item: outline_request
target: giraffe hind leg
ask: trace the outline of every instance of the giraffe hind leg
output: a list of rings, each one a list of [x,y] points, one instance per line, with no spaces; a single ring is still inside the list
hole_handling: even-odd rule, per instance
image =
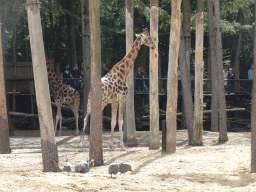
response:
[[[61,110],[61,106],[59,106],[61,105],[57,106],[57,112],[55,124],[55,136],[57,133],[57,127],[59,121],[60,124],[60,128],[59,135],[61,135],[62,125],[62,117]]]
[[[111,135],[110,146],[110,150],[113,150],[113,145],[114,133],[114,129],[116,125],[117,121],[116,118],[117,120],[117,113],[118,107],[118,103],[112,103],[112,110],[111,125]]]
[[[122,132],[123,124],[123,115],[125,104],[125,102],[119,102],[119,108],[118,123],[119,128],[120,144],[121,150],[125,150],[123,140],[123,130]]]

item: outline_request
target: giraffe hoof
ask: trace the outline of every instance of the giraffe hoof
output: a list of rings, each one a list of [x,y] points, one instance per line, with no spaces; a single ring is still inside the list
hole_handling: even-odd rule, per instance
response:
[[[114,151],[114,150],[113,146],[110,146],[110,151]]]

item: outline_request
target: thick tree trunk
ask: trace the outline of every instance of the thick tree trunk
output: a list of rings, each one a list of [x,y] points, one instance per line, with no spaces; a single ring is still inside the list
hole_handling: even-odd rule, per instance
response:
[[[84,114],[86,114],[87,109],[87,105],[90,89],[91,68],[90,63],[90,32],[89,13],[89,0],[81,0],[82,18],[82,32],[83,50],[83,74],[84,72],[83,79],[83,83],[84,91],[83,89],[84,95]]]
[[[169,153],[174,153],[176,150],[176,143],[177,115],[176,117],[177,109],[177,102],[178,86],[177,88],[178,80],[177,76],[178,58],[179,51],[180,35],[180,17],[181,9],[180,11],[181,5],[181,0],[172,0],[171,3],[172,8],[171,23],[170,37],[169,52],[168,70],[167,89],[167,96],[166,119],[166,128],[167,132],[166,135],[166,152]]]
[[[256,173],[256,78],[253,78],[253,82],[252,99],[251,117],[251,171],[252,173]],[[254,25],[254,50],[253,54],[254,60],[254,65],[253,72],[255,75],[256,69],[255,71],[256,61],[256,25]],[[256,21],[256,2],[255,0],[254,9],[254,21]]]
[[[58,154],[57,145],[55,139],[53,122],[52,115],[52,111],[50,97],[48,79],[46,65],[45,54],[44,49],[42,29],[41,24],[41,20],[39,8],[39,0],[27,0],[26,3],[27,3],[26,7],[27,11],[29,28],[30,40],[32,55],[33,68],[35,85],[38,114],[39,118],[41,139],[41,143],[43,162],[43,170],[47,172],[50,171],[59,171],[58,162]]]
[[[193,137],[193,126],[194,122],[193,111],[193,103],[191,89],[191,85],[190,76],[186,63],[185,45],[185,41],[182,30],[181,29],[180,40],[179,57],[180,69],[181,73],[182,93],[184,108],[185,118],[188,131],[189,145],[192,145]]]
[[[3,61],[2,42],[2,31],[1,16],[1,12],[0,14],[0,154],[4,154],[9,153],[11,152],[10,145],[9,136],[9,132],[8,119],[6,103],[6,94],[5,87],[4,70]]]
[[[136,132],[135,118],[134,107],[134,65],[126,79],[126,82],[129,88],[128,95],[127,93],[126,99],[126,103],[124,115],[124,138],[127,142],[128,146],[135,146],[137,145]],[[131,48],[133,44],[134,28],[134,0],[126,0],[125,3],[126,24],[126,52],[128,52]]]
[[[159,149],[159,103],[158,76],[158,13],[159,1],[157,0],[150,0],[150,33],[154,43],[156,47],[154,49],[150,49],[150,76],[149,74],[150,80],[150,87],[149,91],[150,91],[149,95],[150,99],[150,134],[149,149]]]
[[[89,158],[90,160],[94,159],[95,166],[103,165],[103,159],[102,136],[102,102],[101,79],[101,48],[100,25],[100,15],[99,0],[89,0],[89,15],[90,27],[91,35],[90,33],[91,45],[91,102],[91,107],[90,130],[90,141]]]
[[[194,118],[193,139],[193,145],[202,145],[203,119],[203,71],[204,67],[203,54],[203,48],[204,30],[203,26],[204,12],[204,0],[197,0],[196,22],[196,41],[195,68],[195,94],[194,99],[195,97],[194,104]]]
[[[74,26],[75,26],[74,21],[74,17],[71,12],[70,19],[71,17],[70,22],[71,20],[70,25],[71,25],[70,27],[71,43],[72,59],[72,64],[76,64],[77,62],[77,55],[76,46],[75,35],[75,31]]]
[[[207,7],[208,25],[209,36],[210,46],[210,50],[211,70],[211,85],[212,91],[211,110],[212,110],[211,117],[211,131],[216,132],[218,131],[218,89],[217,66],[216,62],[215,45],[215,41],[214,22],[213,9],[212,0],[206,0]]]
[[[216,28],[216,59],[218,75],[218,82],[219,110],[219,127],[220,133],[219,140],[221,141],[225,141],[228,139],[227,136],[227,122],[226,105],[225,98],[224,79],[223,72],[222,47],[221,32],[220,13],[220,9],[219,0],[215,0],[214,3],[215,18]]]

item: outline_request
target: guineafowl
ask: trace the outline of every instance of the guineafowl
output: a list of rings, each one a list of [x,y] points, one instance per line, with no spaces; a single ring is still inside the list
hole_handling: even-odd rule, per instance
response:
[[[90,162],[88,161],[82,161],[76,164],[75,167],[75,172],[84,173],[85,173],[89,172],[91,167],[94,166],[94,161],[93,158]]]
[[[72,164],[68,161],[68,157],[67,156],[66,161],[64,164],[63,170],[61,171],[66,172],[70,172],[73,170],[71,168]]]
[[[111,163],[109,166],[108,173],[111,174],[111,178],[113,173],[116,177],[116,175],[119,171],[119,163]]]
[[[131,166],[132,165],[130,165],[126,163],[120,163],[119,168],[119,172],[121,173],[125,173],[129,171],[135,172],[134,171]]]

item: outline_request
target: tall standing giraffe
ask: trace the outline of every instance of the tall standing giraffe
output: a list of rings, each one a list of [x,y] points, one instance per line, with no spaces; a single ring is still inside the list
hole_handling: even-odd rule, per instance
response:
[[[57,129],[58,121],[60,121],[60,128],[59,135],[61,135],[62,129],[62,122],[61,105],[63,104],[68,105],[71,109],[76,119],[76,134],[78,135],[79,132],[78,125],[79,112],[78,111],[80,103],[80,95],[77,90],[64,83],[56,73],[54,68],[50,59],[46,56],[46,60],[48,77],[51,89],[52,89],[53,93],[53,97],[57,108],[57,112],[55,126],[55,136],[57,132]]]
[[[120,141],[120,145],[123,151],[124,149],[122,128],[123,124],[123,113],[125,105],[127,92],[128,92],[128,86],[126,82],[126,78],[128,75],[134,64],[134,62],[137,56],[142,44],[143,44],[151,48],[155,47],[149,33],[146,28],[142,33],[136,34],[136,38],[131,49],[121,61],[115,65],[113,67],[105,76],[101,78],[102,94],[102,111],[107,104],[111,103],[112,105],[111,135],[110,148],[113,151],[113,137],[114,129],[116,125],[117,121],[117,111],[119,105],[118,123],[119,127]],[[90,93],[89,95],[87,109],[87,113],[84,119],[84,124],[83,133],[81,137],[81,143],[82,145],[84,132],[87,124],[89,116],[91,112]]]

